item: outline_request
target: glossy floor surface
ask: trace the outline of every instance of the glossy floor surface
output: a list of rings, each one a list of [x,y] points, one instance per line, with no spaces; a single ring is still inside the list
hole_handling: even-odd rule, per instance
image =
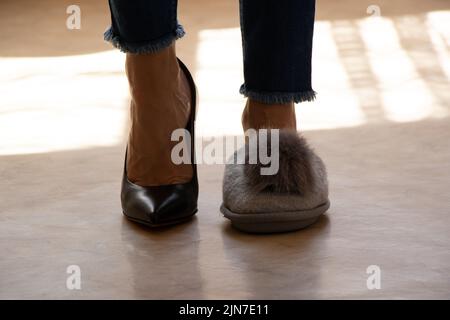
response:
[[[315,225],[299,232],[275,235],[251,235],[238,232],[219,213],[223,164],[203,164],[199,166],[200,189],[199,212],[191,222],[167,229],[153,230],[135,225],[121,217],[119,191],[128,119],[128,89],[123,67],[124,55],[102,42],[101,35],[110,22],[106,1],[79,1],[82,20],[81,30],[67,30],[66,9],[72,1],[44,0],[37,7],[32,0],[13,0],[0,3],[0,215],[0,298],[50,299],[211,298],[367,299],[450,298],[450,24],[450,4],[445,0],[429,0],[371,1],[318,1],[314,54],[314,87],[319,93],[317,102],[298,105],[298,126],[327,164],[329,173],[331,208]],[[244,101],[237,92],[242,81],[240,36],[237,0],[181,0],[179,17],[189,34],[178,42],[179,55],[191,67],[201,92],[198,130],[203,138],[240,135],[240,115]],[[81,272],[81,290],[69,290],[67,267],[77,265]],[[368,290],[369,266],[379,266],[380,289]]]

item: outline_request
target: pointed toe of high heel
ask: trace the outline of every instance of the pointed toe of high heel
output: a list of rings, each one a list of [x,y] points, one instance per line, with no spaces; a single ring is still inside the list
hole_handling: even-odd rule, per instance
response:
[[[181,68],[187,77],[191,90],[192,105],[191,114],[186,128],[189,132],[191,137],[191,161],[193,168],[193,178],[187,183],[156,186],[140,186],[130,181],[127,176],[126,164],[127,152],[125,155],[125,163],[123,173],[121,193],[121,201],[123,214],[132,221],[152,227],[166,226],[183,222],[192,217],[197,211],[198,187],[197,169],[195,161],[195,138],[194,134],[195,124],[196,100],[196,90],[194,81],[187,67],[178,59]]]
[[[163,226],[180,223],[192,217],[197,211],[197,192],[196,181],[192,181],[188,183],[153,187],[142,187],[131,182],[124,173],[122,185],[122,207],[124,215],[131,220],[151,227]]]

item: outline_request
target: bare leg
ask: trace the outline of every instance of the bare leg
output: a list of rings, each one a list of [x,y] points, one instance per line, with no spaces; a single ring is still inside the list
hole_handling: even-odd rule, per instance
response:
[[[154,53],[142,54],[127,53],[126,69],[131,91],[131,127],[128,144],[127,173],[129,179],[136,184],[143,186],[155,186],[159,185],[183,183],[190,181],[193,175],[193,170],[190,164],[175,165],[171,159],[171,151],[176,142],[171,142],[171,134],[176,129],[185,128],[189,117],[191,108],[190,101],[190,90],[188,82],[177,61],[174,43],[167,48]]]

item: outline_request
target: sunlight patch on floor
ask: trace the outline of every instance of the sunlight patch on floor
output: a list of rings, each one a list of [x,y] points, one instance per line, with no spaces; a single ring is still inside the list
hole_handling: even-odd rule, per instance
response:
[[[298,127],[302,130],[315,130],[351,127],[380,122],[409,122],[449,116],[445,88],[448,83],[450,71],[449,64],[449,52],[450,34],[445,30],[446,21],[450,21],[450,11],[440,11],[421,16],[383,17],[369,17],[357,20],[317,21],[315,27],[313,70],[313,87],[319,93],[315,103],[303,103],[298,106]],[[196,77],[201,96],[198,129],[200,135],[207,136],[230,135],[241,134],[240,117],[245,100],[238,94],[238,89],[243,80],[241,54],[241,34],[239,28],[200,30],[198,38]],[[401,31],[413,26],[416,30],[412,35]]]
[[[123,54],[114,50],[94,54],[59,57],[15,58],[0,58],[0,95],[1,99],[0,118],[0,155],[35,153],[115,145],[123,140],[127,115],[126,102],[128,98],[128,87],[123,71]]]
[[[313,88],[319,93],[315,103],[303,103],[298,106],[297,113],[298,129],[303,130],[322,130],[352,127],[382,122],[409,122],[449,116],[450,40],[450,11],[441,11],[418,15],[387,17],[370,17],[354,20],[317,21],[315,27],[313,70]],[[98,53],[73,56],[55,57],[0,58],[0,138],[0,155],[34,153],[117,145],[125,140],[128,117],[128,86],[124,72],[124,55],[115,49]],[[195,75],[200,95],[197,123],[198,136],[210,137],[242,134],[240,119],[245,100],[237,91],[243,82],[241,35],[239,28],[201,30],[198,34]]]

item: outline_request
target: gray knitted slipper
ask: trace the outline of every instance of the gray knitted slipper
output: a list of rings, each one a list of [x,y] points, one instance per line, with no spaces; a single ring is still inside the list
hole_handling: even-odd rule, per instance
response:
[[[293,131],[281,130],[279,136],[279,169],[276,175],[260,175],[260,169],[265,166],[258,164],[248,164],[248,155],[253,147],[247,145],[238,150],[228,162],[225,168],[223,184],[223,202],[220,209],[224,216],[231,220],[233,226],[242,231],[254,233],[268,233],[292,231],[304,228],[312,224],[329,208],[327,175],[325,166],[322,161],[307,144],[305,139]],[[237,164],[238,157],[244,157],[247,164]]]

